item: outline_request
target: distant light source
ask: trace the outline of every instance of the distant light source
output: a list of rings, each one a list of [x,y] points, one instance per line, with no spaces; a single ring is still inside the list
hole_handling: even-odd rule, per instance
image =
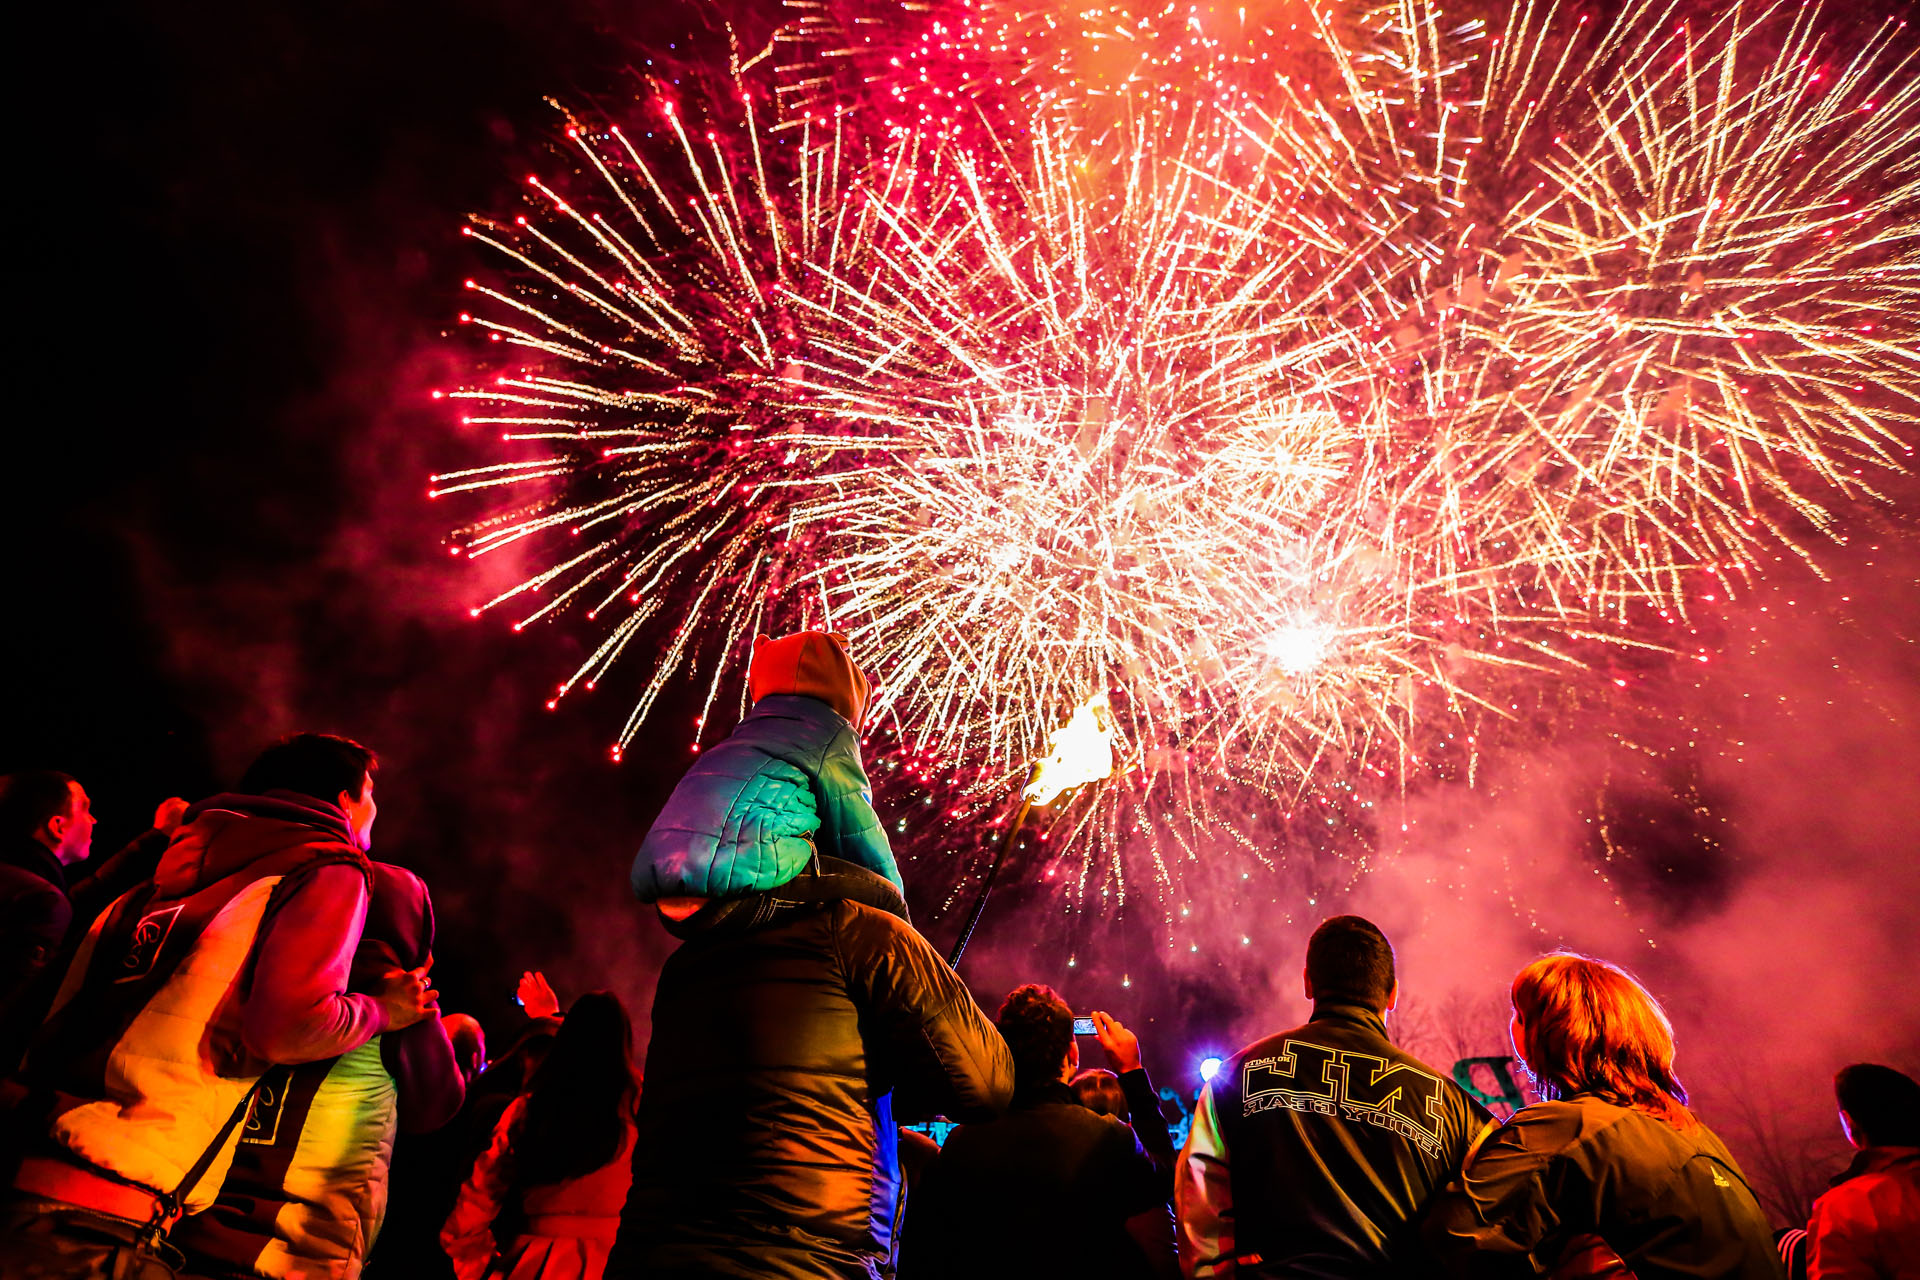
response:
[[[1210,1081],[1216,1074],[1222,1064],[1222,1058],[1210,1056],[1203,1059],[1199,1065],[1200,1078],[1204,1081]]]

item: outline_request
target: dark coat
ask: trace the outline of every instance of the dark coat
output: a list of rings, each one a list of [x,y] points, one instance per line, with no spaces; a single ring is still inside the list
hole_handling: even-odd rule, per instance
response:
[[[910,1109],[969,1119],[987,1119],[1008,1104],[1013,1069],[1006,1045],[952,969],[903,919],[904,904],[886,880],[847,864],[822,858],[822,873],[807,873],[774,892],[716,902],[672,929],[686,939],[663,966],[654,1003],[630,1194],[607,1278],[697,1276],[865,1277],[877,1274],[892,1255],[900,1183],[893,1093]]]
[[[0,858],[0,1076],[17,1068],[31,1038],[44,1019],[67,964],[95,918],[121,894],[151,878],[168,843],[168,832],[156,829],[144,832],[110,858],[93,860],[72,869],[77,880],[39,842],[26,839]]]
[[[1131,1127],[1114,1117],[1100,1115],[1080,1105],[1065,1084],[1052,1083],[1021,1094],[1006,1115],[982,1124],[965,1124],[953,1131],[909,1203],[900,1280],[1090,1276],[1116,1280],[1154,1275],[1154,1265],[1126,1228],[1128,1219],[1151,1212],[1163,1219],[1165,1260],[1171,1261],[1171,1221],[1167,1218],[1165,1173],[1146,1153]]]
[[[22,836],[0,851],[0,1076],[11,1072],[18,1064],[28,1041],[45,1015],[51,995],[47,978],[53,976],[52,963],[62,951],[73,913],[63,866],[43,844]]]
[[[1425,1225],[1425,1240],[1450,1275],[1462,1277],[1529,1277],[1554,1268],[1571,1241],[1598,1235],[1640,1280],[1713,1277],[1717,1280],[1778,1280],[1784,1274],[1766,1217],[1731,1153],[1704,1124],[1681,1128],[1650,1114],[1583,1096],[1524,1107],[1477,1149],[1459,1179],[1441,1192]]]

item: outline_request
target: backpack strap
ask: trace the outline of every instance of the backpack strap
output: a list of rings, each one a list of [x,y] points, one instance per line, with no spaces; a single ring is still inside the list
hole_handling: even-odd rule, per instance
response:
[[[172,1192],[157,1195],[153,1219],[147,1225],[156,1236],[164,1235],[166,1228],[180,1217],[184,1202],[197,1186],[253,1105],[264,1086],[283,1087],[292,1070],[285,1066],[274,1066],[257,1079],[240,1100],[210,1144],[206,1147]]]

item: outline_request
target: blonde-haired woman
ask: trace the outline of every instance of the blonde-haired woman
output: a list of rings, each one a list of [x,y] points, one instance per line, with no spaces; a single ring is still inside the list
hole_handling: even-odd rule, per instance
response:
[[[1730,1151],[1687,1107],[1685,1091],[1673,1070],[1675,1044],[1671,1025],[1657,1001],[1624,969],[1580,955],[1556,952],[1526,965],[1512,983],[1513,1046],[1545,1100],[1520,1110],[1472,1154],[1461,1176],[1439,1195],[1426,1223],[1427,1242],[1450,1274],[1471,1277],[1620,1274],[1621,1264],[1639,1280],[1715,1277],[1721,1280],[1778,1280],[1782,1273],[1765,1216]]]

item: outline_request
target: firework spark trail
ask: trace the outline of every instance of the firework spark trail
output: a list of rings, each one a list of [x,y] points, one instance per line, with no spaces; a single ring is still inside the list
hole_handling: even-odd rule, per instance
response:
[[[436,492],[498,491],[512,502],[457,533],[454,550],[473,557],[524,544],[541,567],[485,605],[521,609],[516,626],[575,608],[606,638],[558,692],[595,685],[637,640],[663,646],[614,751],[629,744],[672,680],[700,672],[709,712],[754,631],[832,620],[880,677],[875,699],[899,728],[893,769],[927,787],[949,821],[970,822],[1035,752],[1062,711],[1095,691],[1111,695],[1125,776],[1070,816],[1080,889],[1118,890],[1131,847],[1171,886],[1201,825],[1264,860],[1232,797],[1383,793],[1430,766],[1441,740],[1523,714],[1527,683],[1670,645],[1667,623],[1736,588],[1776,547],[1810,559],[1878,472],[1905,465],[1920,379],[1919,74],[1890,27],[1840,59],[1817,7],[1754,4],[1690,22],[1685,5],[1642,0],[1602,32],[1553,3],[1514,6],[1497,27],[1407,2],[1266,27],[1238,43],[1209,34],[1213,10],[1161,39],[1148,18],[1110,9],[1073,30],[1049,13],[953,6],[836,49],[836,8],[809,4],[783,38],[807,55],[739,63],[713,104],[659,97],[653,138],[578,123],[568,133],[587,166],[573,201],[535,180],[536,214],[472,229],[506,269],[474,290],[473,323],[526,359],[458,392],[510,441],[509,459],[435,478]],[[1109,63],[1101,78],[1073,73],[1092,44]]]

